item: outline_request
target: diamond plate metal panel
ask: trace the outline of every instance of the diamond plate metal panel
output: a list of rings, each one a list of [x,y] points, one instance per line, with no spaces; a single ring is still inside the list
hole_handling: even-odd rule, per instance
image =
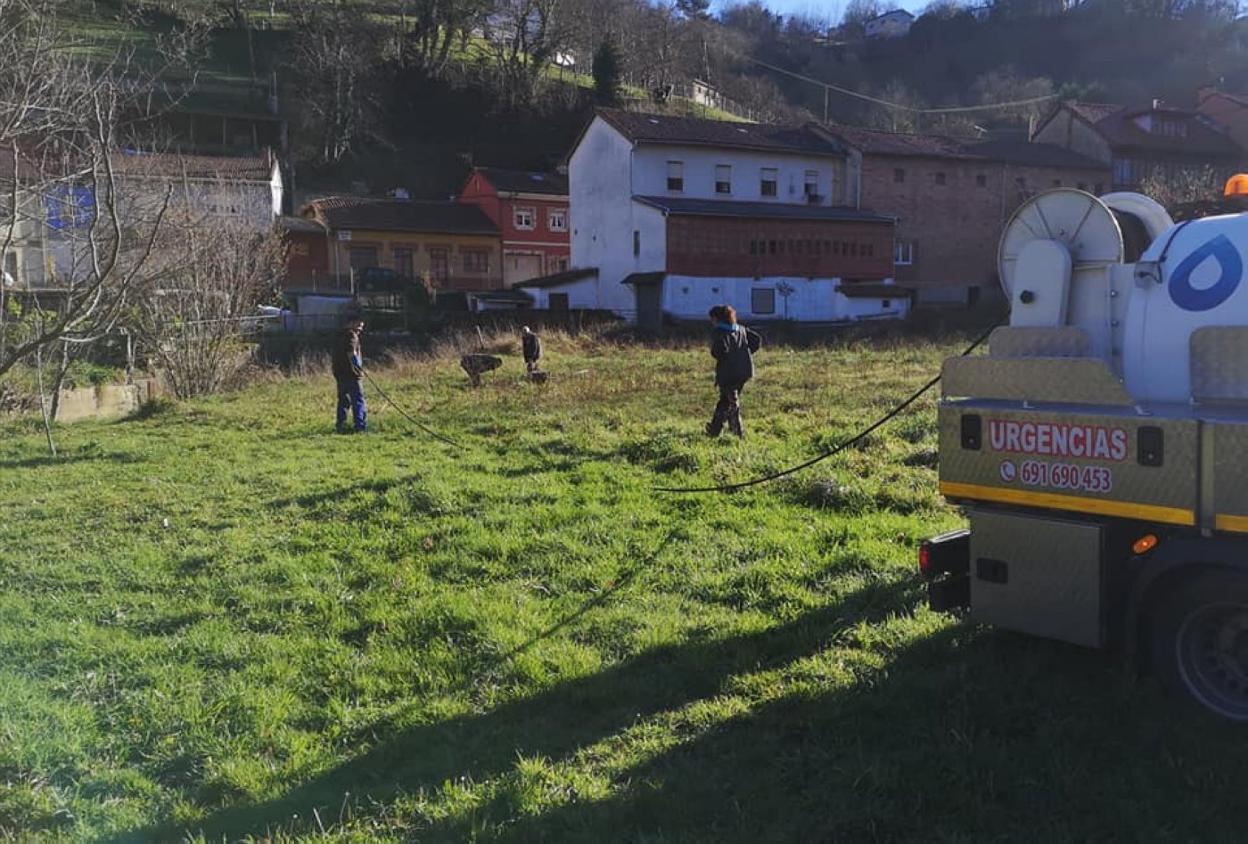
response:
[[[1199,423],[1194,419],[1165,419],[1128,413],[1093,413],[1007,408],[974,401],[943,402],[939,410],[939,476],[942,493],[954,499],[982,501],[1186,525],[1195,524],[1198,497],[1197,466]],[[1146,427],[1159,428],[1165,446],[1161,466],[1146,466],[1139,463],[1139,430]],[[981,432],[979,449],[963,446],[963,415],[979,415]]]
[[[991,357],[960,357],[947,359],[942,368],[942,394],[948,396],[986,398],[1036,402],[1131,406],[1133,402],[1123,386],[1099,358],[1059,358],[1047,357],[1025,358],[1003,358]]]
[[[1086,331],[1080,327],[1062,326],[1058,327],[1004,327],[996,329],[990,337],[990,356],[1000,358],[1038,357],[1065,358],[1091,356],[1091,341]]]
[[[1213,509],[1216,529],[1248,532],[1248,423],[1229,423],[1220,421],[1212,424],[1214,429],[1212,462],[1214,466],[1213,493]]]
[[[971,617],[977,621],[1012,630],[1092,647],[1103,645],[1101,609],[1102,575],[1102,529],[1089,523],[972,509],[968,514],[971,527]]]
[[[1248,326],[1206,326],[1193,331],[1190,340],[1190,366],[1192,398],[1199,402],[1248,401]]]

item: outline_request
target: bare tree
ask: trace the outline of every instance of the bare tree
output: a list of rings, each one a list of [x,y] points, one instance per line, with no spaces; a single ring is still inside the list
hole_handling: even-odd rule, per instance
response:
[[[374,80],[380,57],[378,30],[357,7],[342,0],[296,0],[293,10],[295,33],[293,48],[294,77],[302,105],[302,135],[315,139],[316,157],[326,164],[338,162],[361,140],[372,132],[376,115]]]
[[[137,337],[151,363],[162,372],[179,399],[212,393],[228,387],[250,360],[249,336],[258,329],[257,306],[275,298],[285,261],[285,247],[278,233],[258,229],[245,220],[214,220],[207,225],[187,208],[172,212],[161,232],[159,252],[144,271],[141,292],[130,320]]]
[[[1172,213],[1184,205],[1195,203],[1208,203],[1221,197],[1223,184],[1228,175],[1208,166],[1186,167],[1154,167],[1140,182],[1139,191],[1155,200]]]
[[[113,169],[120,128],[143,94],[152,90],[152,77],[123,53],[106,62],[92,61],[67,48],[56,0],[0,0],[0,121],[0,216],[0,266],[12,279],[0,300],[0,377],[19,362],[57,345],[89,343],[111,330],[122,313],[138,272],[149,256],[165,209],[160,204],[146,226],[123,218]]]
[[[569,45],[572,29],[566,15],[565,0],[498,0],[488,22],[491,48],[499,81],[499,90],[507,105],[514,107],[531,102],[546,69],[559,52]]]

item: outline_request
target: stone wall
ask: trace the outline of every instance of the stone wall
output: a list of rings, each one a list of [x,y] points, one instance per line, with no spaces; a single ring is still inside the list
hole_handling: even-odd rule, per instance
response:
[[[169,393],[160,379],[143,379],[129,385],[103,385],[61,391],[57,420],[62,423],[93,419],[121,418],[136,413],[146,402]]]

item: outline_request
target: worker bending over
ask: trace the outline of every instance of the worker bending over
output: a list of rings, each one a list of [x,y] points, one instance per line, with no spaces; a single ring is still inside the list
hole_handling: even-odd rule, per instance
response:
[[[522,342],[523,356],[527,372],[531,374],[537,371],[542,354],[542,346],[539,336],[533,332],[529,326],[522,326]]]

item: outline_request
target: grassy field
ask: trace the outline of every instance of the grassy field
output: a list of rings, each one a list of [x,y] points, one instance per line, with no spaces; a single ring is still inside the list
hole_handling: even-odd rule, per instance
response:
[[[545,389],[522,383],[516,357],[472,391],[449,356],[378,369],[379,384],[433,427],[464,441],[462,452],[428,439],[373,396],[371,435],[334,436],[328,378],[265,379],[241,393],[159,410],[141,419],[60,428],[61,459],[49,460],[36,427],[23,421],[0,429],[0,839],[151,840],[325,837],[342,840],[744,840],[1241,840],[1248,772],[1241,732],[1180,707],[1100,654],[971,626],[926,610],[911,562],[919,539],[960,522],[935,493],[934,401],[928,398],[855,450],[789,480],[733,495],[680,497],[653,492],[656,485],[744,478],[807,457],[861,427],[925,380],[966,338],[859,341],[814,348],[767,347],[746,397],[747,443],[699,435],[714,395],[702,346],[646,348],[552,338]]]

